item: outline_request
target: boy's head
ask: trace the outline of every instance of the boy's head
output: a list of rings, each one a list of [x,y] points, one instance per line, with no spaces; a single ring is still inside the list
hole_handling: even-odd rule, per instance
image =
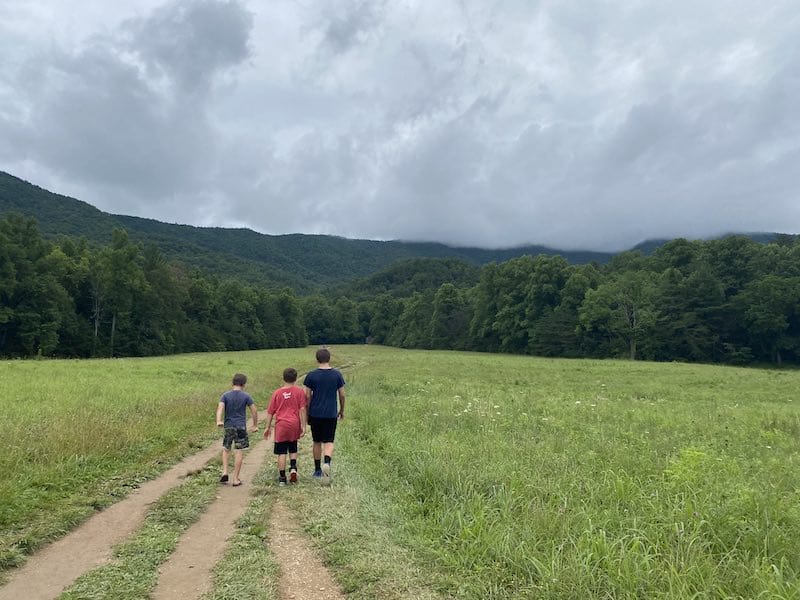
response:
[[[286,383],[295,383],[298,375],[296,369],[292,368],[286,368],[283,372],[283,381]]]
[[[318,363],[322,364],[330,362],[331,355],[329,350],[325,348],[322,348],[316,351],[316,359]]]
[[[247,379],[246,375],[239,373],[238,373],[233,376],[232,385],[237,386],[243,387],[246,383]]]

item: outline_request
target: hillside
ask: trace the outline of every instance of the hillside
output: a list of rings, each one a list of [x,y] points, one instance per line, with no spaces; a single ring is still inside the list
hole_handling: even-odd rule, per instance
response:
[[[314,281],[321,286],[366,277],[400,261],[417,258],[440,258],[459,259],[475,265],[504,261],[517,256],[542,254],[561,255],[576,265],[592,261],[607,262],[612,254],[596,252],[563,252],[540,246],[527,246],[509,249],[455,248],[441,244],[391,241],[354,240],[334,236],[295,234],[277,236],[261,234],[248,229],[209,228],[165,223],[154,220],[106,213],[80,200],[53,193],[4,172],[0,172],[0,215],[12,211],[36,218],[45,237],[70,236],[84,237],[92,243],[105,244],[109,242],[113,228],[125,228],[134,242],[155,243],[170,259],[220,275],[236,274],[241,279],[277,286],[289,286],[300,292],[312,292]]]

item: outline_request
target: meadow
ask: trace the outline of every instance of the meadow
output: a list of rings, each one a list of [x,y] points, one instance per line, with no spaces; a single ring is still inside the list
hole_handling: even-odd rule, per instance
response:
[[[471,353],[412,351],[377,347],[343,346],[332,349],[348,383],[347,414],[339,432],[333,487],[285,490],[307,532],[316,538],[341,583],[353,598],[403,597],[397,590],[417,587],[408,597],[527,598],[798,598],[800,582],[800,372],[686,364],[551,359]],[[283,366],[313,367],[310,349],[102,361],[14,361],[0,364],[2,465],[7,477],[0,483],[0,549],[6,565],[160,470],[217,436],[212,413],[234,370],[249,373],[257,398],[276,385]]]
[[[231,376],[238,370],[250,376],[248,391],[265,407],[265,395],[280,383],[280,374],[287,363],[306,370],[314,366],[313,354],[307,350],[298,349],[275,352],[209,353],[167,357],[97,360],[0,361],[0,473],[0,569],[18,564],[25,555],[121,497],[143,481],[167,469],[181,457],[205,447],[218,436],[214,415],[220,394],[230,387]]]
[[[800,372],[685,364],[574,360],[443,352],[410,352],[376,349],[351,377],[351,423],[341,445],[352,469],[377,490],[351,520],[341,509],[321,527],[309,522],[333,546],[358,524],[388,519],[393,525],[384,535],[410,550],[426,579],[445,596],[488,598],[798,598],[800,591]],[[359,552],[357,542],[348,551]]]

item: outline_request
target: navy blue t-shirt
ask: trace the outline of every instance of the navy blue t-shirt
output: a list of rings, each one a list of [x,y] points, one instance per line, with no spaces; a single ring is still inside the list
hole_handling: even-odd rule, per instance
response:
[[[247,407],[253,404],[252,396],[241,390],[230,390],[222,395],[219,401],[225,405],[224,414],[224,427],[229,428],[246,429],[247,417]]]
[[[322,369],[318,368],[307,374],[304,380],[304,385],[312,391],[311,399],[309,405],[309,416],[320,418],[336,418],[338,414],[338,390],[346,384],[340,371],[333,369]]]

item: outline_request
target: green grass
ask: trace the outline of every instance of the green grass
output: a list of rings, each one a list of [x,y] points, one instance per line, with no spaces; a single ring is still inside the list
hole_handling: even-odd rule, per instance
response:
[[[363,469],[365,461],[374,461],[372,468],[376,470],[387,469],[383,458],[371,453],[363,454],[355,461],[353,455],[362,451],[352,434],[353,428],[347,422],[337,434],[337,453],[334,457],[334,478],[331,487],[324,487],[309,481],[310,452],[304,459],[306,468],[301,464],[301,483],[298,487],[276,488],[278,493],[308,534],[315,540],[320,556],[349,598],[364,600],[384,599],[433,600],[441,597],[433,584],[436,579],[444,590],[444,574],[417,560],[413,554],[415,547],[414,541],[403,536],[402,524],[407,517],[393,495],[375,486]]]
[[[267,468],[259,473],[252,483],[254,498],[245,514],[239,519],[236,530],[228,543],[228,548],[223,558],[214,570],[212,591],[204,596],[204,600],[263,600],[279,597],[278,590],[279,568],[266,543],[268,537],[270,513],[274,498],[269,492],[272,479],[271,469]]]
[[[381,598],[800,598],[800,372],[698,365],[550,359],[353,346],[333,349],[335,361],[345,368],[349,408],[337,435],[334,485],[327,489],[305,484],[281,491],[350,598]],[[273,390],[284,367],[311,368],[313,354],[309,349],[137,360],[16,362],[0,364],[0,380],[6,420],[0,427],[9,479],[0,484],[3,553],[25,551],[24,538],[35,546],[135,484],[215,436],[213,410],[233,371],[242,370],[260,383],[259,398]],[[264,490],[240,524],[234,545],[218,572],[215,597],[258,597],[259,586],[274,585],[274,564],[263,544],[271,496],[273,463],[259,484]],[[300,475],[308,478],[309,464],[305,454]],[[250,580],[237,583],[248,572],[257,572]],[[32,404],[21,400],[35,393]]]
[[[282,369],[291,365],[303,371],[314,366],[312,351],[297,349],[277,351],[201,354],[141,359],[92,360],[0,361],[0,406],[4,418],[0,422],[0,471],[5,475],[0,482],[0,570],[22,562],[25,556],[46,541],[60,535],[98,510],[126,495],[134,487],[169,467],[182,457],[205,446],[218,436],[214,415],[220,394],[229,388],[231,376],[239,370],[249,376],[248,390],[261,408],[266,407],[266,395],[279,385]]]
[[[131,538],[114,549],[114,559],[110,564],[99,567],[83,575],[60,596],[60,600],[143,600],[148,598],[158,579],[158,566],[166,560],[175,548],[182,533],[193,523],[212,500],[217,492],[219,471],[218,467],[212,467],[192,476],[187,482],[164,495],[150,510],[142,526],[133,534]]]
[[[472,598],[589,598],[798,597],[800,562],[800,416],[795,400],[800,378],[797,371],[765,371],[699,365],[557,360],[475,354],[379,351],[351,377],[351,439],[346,447],[355,467],[401,510],[394,535],[421,563],[446,576],[443,593]]]

